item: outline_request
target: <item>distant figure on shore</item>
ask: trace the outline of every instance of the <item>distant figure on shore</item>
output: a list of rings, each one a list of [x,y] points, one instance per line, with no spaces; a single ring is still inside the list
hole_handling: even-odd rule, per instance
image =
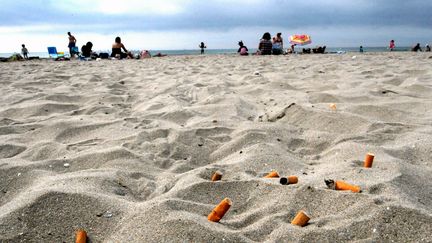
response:
[[[421,53],[422,50],[420,46],[420,43],[418,43],[411,49],[413,52],[417,52],[420,51]]]
[[[140,59],[142,59],[151,58],[151,54],[148,50],[145,50],[141,51],[140,55]]]
[[[429,44],[426,44],[425,51],[427,52],[431,52],[431,48]]]
[[[199,46],[199,47],[201,50],[201,54],[204,54],[204,49],[207,48],[205,44],[203,43],[205,42],[201,42]]]
[[[244,45],[243,41],[239,41],[238,44],[239,46],[238,53],[243,56],[247,56],[248,54],[248,48]]]
[[[273,36],[272,45],[272,51],[273,55],[278,55],[283,53],[283,42],[282,33],[277,33],[277,34],[274,38]]]
[[[116,37],[115,40],[115,42],[112,46],[112,50],[111,57],[114,57],[119,59],[128,58],[133,58],[133,57],[132,53],[127,50],[121,41],[121,39],[120,37]],[[122,52],[122,50],[123,48],[124,52]]]
[[[359,52],[362,53],[364,52],[363,47],[364,46],[360,46]]]
[[[312,52],[316,54],[324,54],[326,49],[326,46],[317,46],[317,47],[312,49]],[[304,51],[303,52],[304,54]]]
[[[289,48],[287,52],[291,54],[294,54],[295,52],[295,48],[296,44],[292,44],[290,48]]]
[[[24,46],[26,45],[22,44],[22,50],[21,51],[24,58],[25,59],[29,59],[28,56],[28,49]]]
[[[259,44],[258,49],[259,50],[257,54],[264,55],[271,55],[272,53],[272,49],[273,45],[271,41],[271,36],[269,32],[265,32],[267,33],[264,33],[261,39]]]
[[[91,43],[93,42],[87,42],[85,46],[84,44],[81,49],[82,55],[87,58],[94,58],[94,59],[98,58],[98,55],[92,51],[93,44]]]
[[[390,51],[393,51],[395,48],[395,41],[393,40],[391,40],[389,46]]]
[[[68,46],[70,55],[72,56],[70,57],[73,57],[75,53],[73,52],[72,47],[73,49],[76,45],[76,39],[71,33],[71,32],[66,33],[68,34],[68,38],[69,42]]]

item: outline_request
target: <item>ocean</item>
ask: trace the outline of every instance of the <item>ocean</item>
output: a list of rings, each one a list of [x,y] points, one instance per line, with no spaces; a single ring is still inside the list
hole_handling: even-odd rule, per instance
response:
[[[159,53],[170,55],[200,55],[200,49],[196,49],[194,50],[149,50],[152,55]],[[237,54],[237,49],[206,49],[204,54],[208,55],[233,54]],[[327,47],[326,52],[330,53],[343,52],[359,52],[359,47]],[[387,47],[363,47],[364,52],[385,52],[389,51]],[[49,58],[48,52],[30,52],[28,56],[37,56],[41,58]],[[409,51],[411,47],[399,47],[394,51]],[[0,53],[0,57],[10,57],[14,53]],[[250,48],[248,53],[252,53],[256,52],[256,49]],[[300,51],[303,47],[296,47],[296,51]],[[137,50],[134,50],[133,53],[137,54],[141,51]],[[99,53],[102,52],[110,52],[105,50],[106,51],[95,51]],[[307,46],[304,48],[312,48]],[[68,52],[65,53],[68,54]]]

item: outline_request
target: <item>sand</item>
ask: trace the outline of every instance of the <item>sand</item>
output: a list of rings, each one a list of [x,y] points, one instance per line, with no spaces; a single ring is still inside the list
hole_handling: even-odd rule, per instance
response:
[[[57,62],[46,60],[0,64],[0,242],[73,242],[75,230],[84,228],[93,242],[393,242],[432,242],[432,138],[432,59],[426,53],[375,53],[370,54],[272,56],[263,57],[215,56],[183,56],[136,60],[88,62]],[[233,205],[219,223],[209,222],[206,215],[225,197],[231,198]],[[324,179],[342,180],[361,187],[362,193],[330,190],[325,186]],[[293,185],[281,185],[278,179],[265,179],[261,177],[275,169],[283,176],[296,175],[300,181]],[[311,218],[307,226],[300,227],[289,224],[299,210],[305,210]],[[376,154],[372,169],[362,168],[362,162],[367,152]],[[211,182],[211,175],[216,169],[224,173],[221,181]],[[329,107],[334,102],[336,110]]]

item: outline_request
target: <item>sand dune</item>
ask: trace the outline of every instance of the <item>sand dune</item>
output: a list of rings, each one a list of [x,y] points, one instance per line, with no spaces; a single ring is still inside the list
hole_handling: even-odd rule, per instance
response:
[[[0,131],[0,242],[73,242],[75,229],[84,228],[93,242],[345,242],[432,242],[432,185],[430,181],[432,170],[432,101],[431,60],[424,54],[400,53],[359,54],[354,60],[350,55],[305,55],[258,57],[218,56],[189,56],[117,61],[83,62],[56,62],[45,60],[1,64]],[[225,196],[233,200],[233,206],[219,223],[207,221],[207,215]],[[323,180],[329,178],[360,185],[362,193],[328,190]],[[295,175],[299,177],[299,184],[283,186],[277,179],[261,178],[272,169],[284,176]],[[299,210],[306,210],[312,219],[306,227],[292,226],[290,222]],[[376,153],[373,169],[362,168],[366,152]],[[212,182],[209,178],[216,169],[224,173],[221,182]],[[336,104],[336,110],[329,108],[330,103]]]

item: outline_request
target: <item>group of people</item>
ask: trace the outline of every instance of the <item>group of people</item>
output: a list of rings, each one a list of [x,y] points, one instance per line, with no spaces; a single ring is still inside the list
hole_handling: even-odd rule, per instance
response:
[[[115,58],[120,59],[129,58],[147,58],[152,56],[148,50],[143,51],[136,57],[131,52],[127,50],[120,37],[116,37],[114,42],[112,45],[112,50],[111,54],[103,53],[98,54],[92,50],[93,45],[92,42],[88,42],[81,47],[81,56],[85,58],[90,58],[94,59],[99,58]],[[285,52],[284,49],[284,42],[282,37],[282,33],[278,33],[272,38],[270,33],[267,32],[263,34],[258,46],[258,51],[253,55],[278,55],[282,54],[295,53],[295,44],[290,46]],[[77,39],[68,31],[68,38],[69,42],[68,46],[71,57],[73,57],[77,54],[79,54],[76,47]],[[319,46],[313,49],[307,48],[308,49],[303,48],[302,53],[308,54],[311,53],[325,53],[326,46]],[[249,49],[245,46],[243,41],[238,41],[239,46],[238,53],[243,56],[249,55]],[[21,51],[24,59],[29,59],[28,55],[29,51],[23,43]],[[410,50],[415,52],[422,51],[422,49],[419,43],[418,43]],[[394,51],[396,47],[394,40],[391,40],[389,46],[389,51]],[[204,54],[204,51],[207,47],[203,41],[198,46],[201,50],[201,54]],[[425,47],[425,52],[430,52],[431,48],[428,43]],[[166,55],[159,53],[153,56],[159,57],[166,56]],[[363,52],[363,46],[360,46],[360,52]]]
[[[422,52],[422,49],[420,43],[418,43],[412,47],[411,50],[411,51],[416,52],[420,52],[418,51]],[[389,44],[389,49],[390,51],[394,51],[396,47],[395,42],[395,40],[391,40]],[[425,47],[425,52],[431,52],[431,48],[429,44],[426,44]]]

